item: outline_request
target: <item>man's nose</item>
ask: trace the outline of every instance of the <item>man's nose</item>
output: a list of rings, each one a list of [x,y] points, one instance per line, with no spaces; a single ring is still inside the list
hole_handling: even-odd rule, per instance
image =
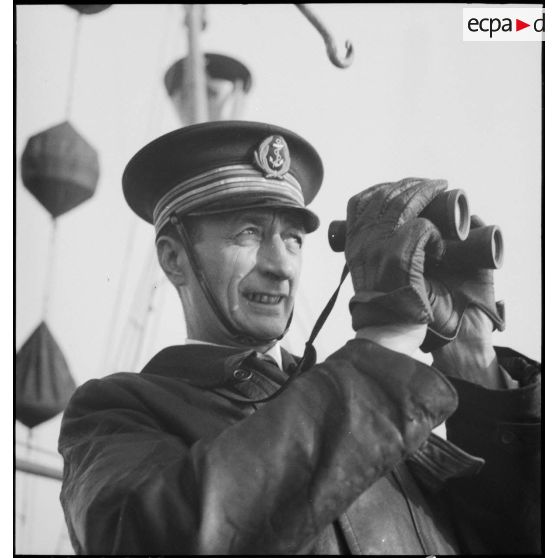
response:
[[[289,252],[283,240],[279,234],[277,234],[261,242],[258,252],[258,266],[261,272],[267,275],[273,276],[280,279],[290,279],[294,277],[295,271],[295,255]]]

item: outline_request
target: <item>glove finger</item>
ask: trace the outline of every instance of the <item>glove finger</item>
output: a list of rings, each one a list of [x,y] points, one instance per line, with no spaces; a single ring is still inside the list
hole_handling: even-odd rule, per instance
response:
[[[371,187],[350,199],[347,208],[347,219],[350,227],[361,219],[371,224],[379,222],[386,223],[392,223],[398,226],[415,217],[439,194],[447,189],[447,180],[432,180],[410,177],[394,183],[383,183]]]
[[[376,221],[379,214],[384,204],[385,198],[398,187],[399,183],[383,183],[371,186],[358,194],[350,198],[347,207],[347,219],[348,223],[355,223],[365,211],[367,215],[367,219]]]
[[[439,230],[433,223],[426,219],[422,218],[417,218],[403,225],[400,230],[399,235],[405,230],[405,235],[411,239],[416,239],[409,251],[412,256],[412,264],[410,267],[412,278],[417,281],[422,281],[424,276],[424,266],[426,257],[431,257],[435,259],[440,259],[444,251],[444,242],[441,234]]]
[[[406,205],[408,200],[418,188],[426,188],[427,179],[412,177],[401,179],[399,182],[393,183],[393,187],[388,191],[379,212],[382,214],[394,213],[398,216]]]
[[[348,205],[348,214],[350,211],[350,216],[358,218],[365,210],[371,218],[385,212],[386,206],[393,204],[397,210],[405,205],[405,199],[399,201],[399,208],[397,198],[402,194],[404,195],[407,190],[412,189],[414,190],[418,184],[428,180],[410,177],[401,180],[397,182],[381,183],[370,187],[364,190],[350,199]]]
[[[403,204],[400,210],[397,218],[397,222],[399,226],[405,222],[420,215],[425,208],[441,193],[447,190],[448,184],[446,180],[436,179],[437,180],[421,179],[420,182],[415,183],[403,193],[401,195],[400,203]]]

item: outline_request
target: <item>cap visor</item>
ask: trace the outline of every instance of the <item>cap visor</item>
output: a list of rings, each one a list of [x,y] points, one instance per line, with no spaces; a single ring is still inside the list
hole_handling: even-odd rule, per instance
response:
[[[319,226],[320,222],[318,216],[307,208],[283,200],[259,198],[256,200],[252,198],[248,199],[239,197],[228,199],[226,207],[222,203],[206,206],[186,213],[184,216],[199,216],[235,212],[253,209],[263,209],[287,211],[301,216],[307,233],[314,232]]]

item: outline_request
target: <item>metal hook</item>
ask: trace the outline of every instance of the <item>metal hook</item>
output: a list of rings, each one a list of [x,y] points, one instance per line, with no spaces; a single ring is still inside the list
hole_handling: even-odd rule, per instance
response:
[[[347,68],[352,64],[354,57],[353,45],[349,40],[345,41],[345,47],[346,51],[344,57],[340,57],[337,51],[337,47],[331,34],[317,17],[306,4],[294,4],[323,37],[326,47],[328,57],[334,65],[340,68]]]

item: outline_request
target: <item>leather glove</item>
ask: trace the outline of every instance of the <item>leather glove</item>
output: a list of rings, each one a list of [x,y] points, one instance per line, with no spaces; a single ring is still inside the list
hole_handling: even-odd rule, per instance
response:
[[[366,326],[409,323],[416,324],[426,324],[432,322],[434,318],[423,273],[426,256],[440,257],[443,251],[443,244],[439,230],[428,220],[418,216],[435,197],[447,189],[447,181],[407,178],[398,182],[380,184],[367,189],[349,200],[347,210],[347,227],[345,255],[351,275],[355,293],[349,305],[352,316],[352,327],[356,330]]]
[[[496,303],[494,293],[493,270],[489,269],[456,268],[448,267],[443,260],[432,265],[428,264],[425,272],[429,303],[432,309],[433,318],[428,328],[427,335],[420,349],[424,352],[430,352],[455,339],[460,329],[465,310],[469,307],[476,307],[480,309],[491,319],[494,329],[503,330],[505,326],[503,301]],[[482,220],[474,214],[471,218],[471,229],[484,226]]]

